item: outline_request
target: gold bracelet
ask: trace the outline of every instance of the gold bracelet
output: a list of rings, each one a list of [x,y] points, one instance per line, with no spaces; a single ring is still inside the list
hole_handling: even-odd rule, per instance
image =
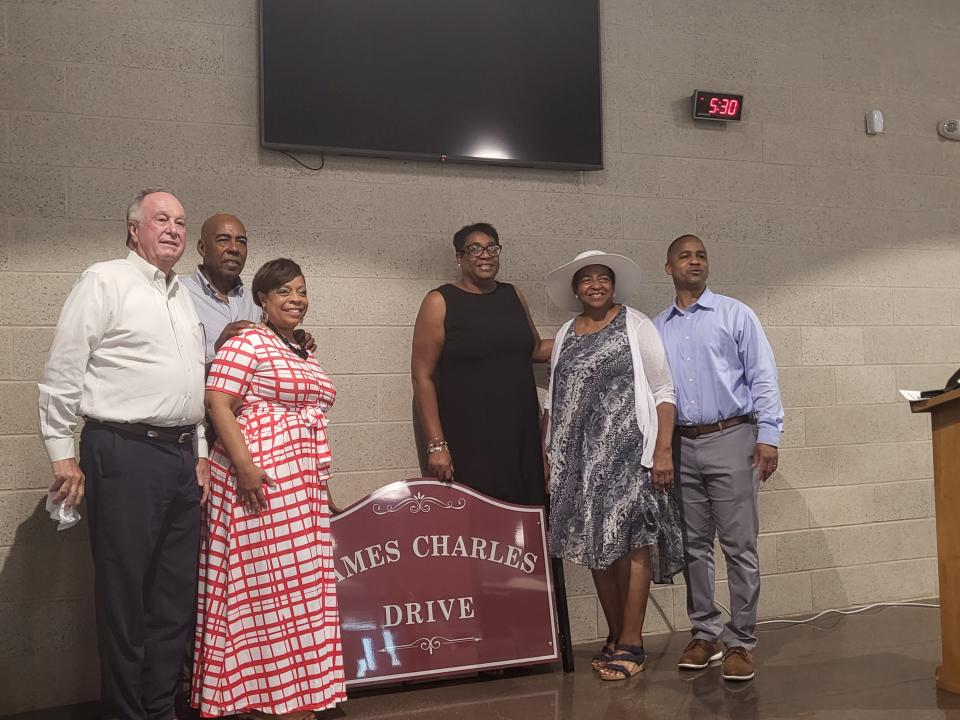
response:
[[[427,447],[427,455],[438,453],[443,451],[448,450],[448,444],[445,440],[440,442],[434,442],[430,443]]]

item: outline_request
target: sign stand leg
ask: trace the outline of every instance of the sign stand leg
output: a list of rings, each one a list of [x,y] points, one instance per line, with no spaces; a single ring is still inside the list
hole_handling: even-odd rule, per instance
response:
[[[574,671],[574,662],[564,578],[563,562],[561,558],[551,557],[558,623],[558,639],[563,671],[569,673]]]

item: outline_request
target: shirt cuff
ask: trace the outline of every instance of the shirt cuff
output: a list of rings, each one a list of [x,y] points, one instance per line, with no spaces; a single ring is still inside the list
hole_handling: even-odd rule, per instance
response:
[[[69,459],[76,459],[75,441],[72,435],[70,437],[62,438],[51,438],[45,439],[45,447],[51,462]]]
[[[676,406],[676,396],[673,390],[661,391],[654,394],[654,404],[658,405],[666,403]]]
[[[205,423],[202,421],[197,424],[194,435],[194,450],[197,458],[208,458],[208,447],[205,435]]]
[[[779,447],[780,439],[780,433],[778,429],[774,427],[767,426],[760,424],[758,432],[757,443],[760,443],[770,445],[774,447]]]

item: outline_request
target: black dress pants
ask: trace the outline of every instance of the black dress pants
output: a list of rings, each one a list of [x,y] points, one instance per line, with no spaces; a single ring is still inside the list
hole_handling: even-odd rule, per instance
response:
[[[86,425],[81,435],[80,464],[86,478],[86,500],[95,572],[95,600],[101,676],[101,716],[106,720],[169,720],[174,717],[174,696],[186,641],[193,628],[200,525],[200,491],[196,482],[194,453],[190,444],[167,443],[140,438],[100,425]]]

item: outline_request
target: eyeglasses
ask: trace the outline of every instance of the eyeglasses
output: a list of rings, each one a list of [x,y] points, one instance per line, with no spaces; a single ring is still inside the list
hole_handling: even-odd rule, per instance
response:
[[[479,257],[483,255],[484,251],[488,253],[490,257],[498,257],[502,251],[502,247],[498,244],[492,244],[485,246],[474,243],[465,246],[462,252],[472,257]]]

